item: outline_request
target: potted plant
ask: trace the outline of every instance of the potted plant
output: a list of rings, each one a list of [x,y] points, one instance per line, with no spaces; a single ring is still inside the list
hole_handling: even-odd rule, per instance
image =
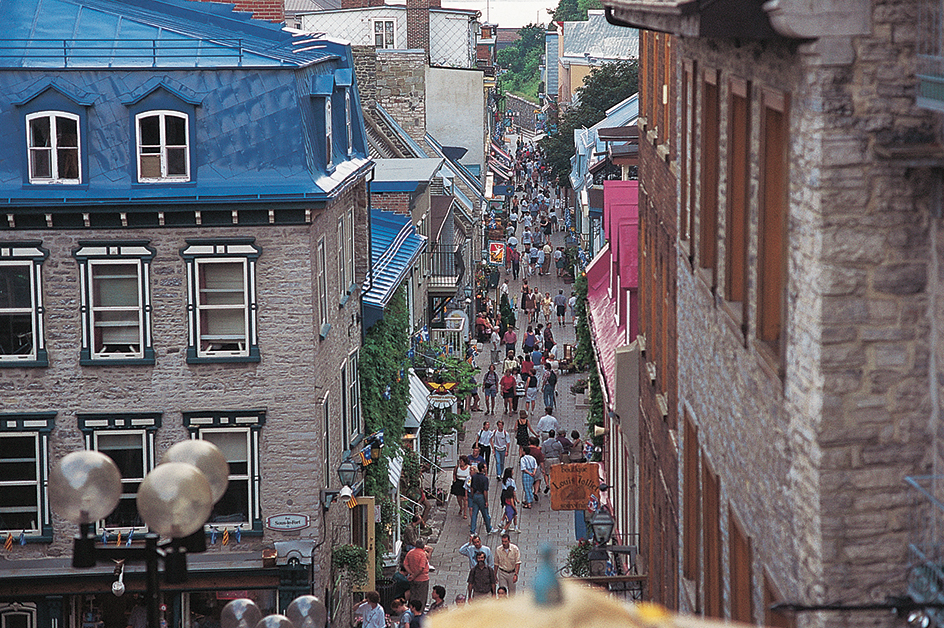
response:
[[[571,387],[571,392],[575,394],[576,397],[575,406],[579,408],[583,408],[588,406],[587,396],[588,380],[585,378],[579,378]]]
[[[586,539],[580,539],[575,545],[571,546],[566,560],[563,567],[563,574],[575,577],[585,577],[590,576],[590,562],[589,555],[592,548],[592,543]]]

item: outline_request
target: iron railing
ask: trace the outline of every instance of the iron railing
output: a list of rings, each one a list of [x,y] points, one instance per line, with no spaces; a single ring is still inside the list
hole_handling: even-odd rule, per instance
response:
[[[452,245],[450,246],[439,246],[428,252],[430,279],[429,288],[434,289],[456,289],[465,273],[465,261],[463,257],[463,249],[461,245]]]
[[[915,526],[908,549],[909,570],[908,579],[908,592],[912,599],[919,603],[940,604],[944,603],[944,476],[907,476],[904,481],[916,491],[915,510],[912,519]],[[927,608],[926,612],[931,622],[929,626],[944,626],[944,609]]]

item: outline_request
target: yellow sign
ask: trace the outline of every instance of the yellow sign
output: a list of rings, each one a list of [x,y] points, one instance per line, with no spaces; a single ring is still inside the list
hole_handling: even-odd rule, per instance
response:
[[[592,495],[597,500],[599,500],[599,474],[598,465],[593,463],[570,463],[550,466],[550,486],[551,506],[553,510],[586,510]]]

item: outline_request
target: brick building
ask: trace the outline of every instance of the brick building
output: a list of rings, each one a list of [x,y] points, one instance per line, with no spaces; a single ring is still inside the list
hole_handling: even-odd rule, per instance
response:
[[[649,376],[642,380],[642,544],[655,598],[681,610],[769,625],[891,625],[895,616],[886,612],[777,615],[768,606],[780,599],[807,605],[835,601],[861,603],[909,593],[918,599],[934,599],[925,579],[908,579],[909,569],[940,544],[929,524],[937,516],[917,506],[904,478],[927,475],[939,467],[941,362],[940,191],[942,166],[940,100],[929,85],[940,78],[939,7],[917,2],[824,3],[813,13],[799,2],[707,4],[605,0],[611,19],[643,30],[640,68],[641,296],[652,301],[639,316]],[[924,532],[932,543],[908,545]],[[923,564],[938,579],[937,566]]]
[[[0,618],[31,628],[122,622],[135,597],[110,595],[114,564],[79,571],[70,566],[73,526],[49,510],[48,472],[65,453],[83,448],[101,450],[116,459],[124,479],[124,494],[116,511],[96,525],[102,541],[139,543],[145,529],[133,500],[138,483],[173,443],[190,438],[211,440],[230,461],[229,488],[207,522],[208,552],[190,558],[190,582],[163,588],[170,624],[189,626],[196,615],[217,618],[228,591],[243,590],[266,610],[284,609],[286,597],[333,588],[329,549],[340,543],[366,543],[374,520],[368,506],[325,506],[321,489],[340,488],[335,469],[362,433],[356,368],[361,336],[360,287],[367,270],[367,185],[370,168],[350,47],[325,40],[309,49],[278,27],[220,7],[177,0],[134,2],[58,0],[31,5],[8,17],[3,33],[8,53],[0,63],[0,132],[9,139],[0,157],[0,184],[5,200],[0,239],[0,533],[18,540],[0,561]],[[128,593],[144,591],[143,565],[126,565]],[[58,15],[37,39],[32,26],[48,13]],[[96,39],[73,40],[76,32],[95,33]],[[274,551],[276,565],[262,561],[265,550]],[[173,20],[174,40],[167,40],[167,21]]]

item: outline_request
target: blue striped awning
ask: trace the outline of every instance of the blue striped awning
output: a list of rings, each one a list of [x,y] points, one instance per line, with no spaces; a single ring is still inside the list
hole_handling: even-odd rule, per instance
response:
[[[383,317],[383,310],[413,267],[419,255],[426,247],[426,239],[417,234],[409,216],[372,208],[371,213],[371,253],[372,275],[365,284],[363,298],[365,317],[364,325],[367,329]]]

